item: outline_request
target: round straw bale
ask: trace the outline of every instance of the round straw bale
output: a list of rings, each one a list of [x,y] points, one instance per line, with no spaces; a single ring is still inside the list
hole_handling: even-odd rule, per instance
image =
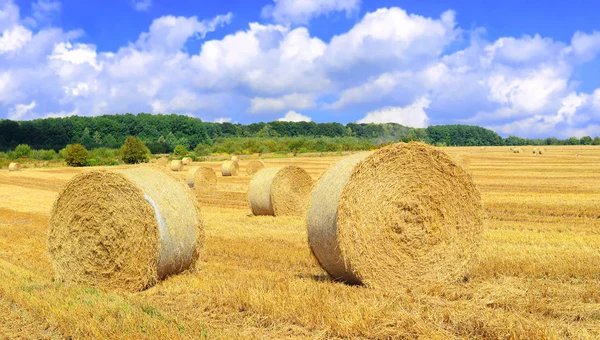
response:
[[[158,159],[157,158],[156,165],[160,167],[165,167],[167,166],[167,162],[168,162],[166,158],[163,157]]]
[[[192,162],[192,158],[188,157],[183,157],[182,160],[183,165],[190,165]]]
[[[240,161],[240,157],[236,155],[235,155],[231,157],[231,161],[238,162]]]
[[[187,178],[187,183],[190,188],[194,188],[200,190],[208,189],[212,189],[216,188],[217,182],[217,178],[215,173],[213,169],[208,167],[202,166],[193,167],[188,171]]]
[[[236,161],[226,161],[222,164],[221,173],[222,171],[222,176],[236,176],[238,175],[239,167],[239,163]]]
[[[355,284],[365,284],[373,287],[393,289],[398,286],[413,286],[421,282],[452,282],[462,279],[468,271],[482,228],[483,211],[479,192],[462,167],[456,165],[446,153],[421,143],[399,143],[381,149],[371,154],[359,154],[348,157],[328,169],[316,184],[308,214],[308,236],[309,244],[317,260],[333,279]]]
[[[538,150],[538,154],[540,155],[544,154],[542,153],[546,151],[542,151],[544,150],[541,148],[539,149]]]
[[[21,170],[21,166],[20,163],[16,162],[11,162],[9,165],[9,171],[19,171]]]
[[[306,213],[313,184],[312,177],[303,169],[296,166],[286,166],[284,167],[278,167],[264,168],[257,172],[250,183],[247,195],[251,210],[254,215],[289,216],[300,216]]]
[[[249,162],[248,163],[246,167],[247,173],[249,175],[253,175],[260,170],[265,167],[264,163],[262,161],[258,160],[253,160]]]
[[[139,291],[154,285],[158,280],[190,268],[195,262],[203,244],[203,229],[196,201],[187,187],[164,172],[147,167],[114,171],[92,171],[75,176],[60,193],[53,207],[49,224],[48,249],[57,280],[70,283],[76,283],[108,289]]]
[[[537,154],[538,153],[538,149],[537,148],[533,148],[532,152],[533,154]]]
[[[170,169],[173,171],[182,171],[183,169],[183,162],[180,160],[172,160],[170,164]]]

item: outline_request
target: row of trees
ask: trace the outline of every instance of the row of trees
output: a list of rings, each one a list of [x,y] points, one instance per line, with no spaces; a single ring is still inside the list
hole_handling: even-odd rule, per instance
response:
[[[512,136],[504,139],[491,130],[476,126],[458,125],[431,126],[424,129],[411,128],[394,123],[380,124],[364,124],[350,123],[346,125],[338,123],[290,122],[251,123],[247,125],[227,123],[208,123],[196,118],[172,114],[168,115],[141,113],[137,115],[130,114],[83,117],[75,116],[63,118],[52,118],[23,121],[0,120],[0,151],[13,150],[18,144],[27,144],[36,149],[59,150],[70,144],[79,143],[88,149],[99,148],[119,148],[125,141],[128,136],[137,136],[144,142],[152,153],[170,153],[180,144],[191,150],[200,144],[211,148],[218,147],[219,141],[230,143],[230,139],[250,139],[260,144],[259,139],[303,138],[308,141],[320,138],[356,138],[371,144],[378,145],[400,140],[420,140],[434,145],[463,146],[523,145],[584,144],[600,143],[600,138],[585,137],[580,139],[573,137],[564,141],[555,138],[539,139],[526,139]],[[317,149],[323,149],[321,144]]]

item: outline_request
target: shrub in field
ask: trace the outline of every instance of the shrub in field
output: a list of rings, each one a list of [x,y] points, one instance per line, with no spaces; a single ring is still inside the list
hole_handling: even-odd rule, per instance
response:
[[[210,156],[212,152],[210,146],[205,144],[198,144],[196,148],[194,150],[195,155],[198,156]]]
[[[31,153],[31,149],[29,145],[25,144],[20,144],[15,148],[14,153],[15,158],[20,158],[24,156],[27,157],[29,157]]]
[[[64,150],[64,158],[66,163],[70,166],[79,167],[87,165],[88,151],[83,145],[79,144],[72,144],[67,146]]]
[[[187,147],[186,147],[183,145],[177,145],[174,149],[174,155],[179,156],[184,156],[188,154],[188,152]]]
[[[51,150],[32,150],[30,156],[30,158],[39,160],[43,160],[47,161],[56,159],[58,155],[57,154],[54,150],[50,149]]]
[[[137,137],[129,136],[121,148],[122,158],[123,161],[128,164],[135,164],[144,162],[148,162],[150,155],[150,151],[144,142]]]

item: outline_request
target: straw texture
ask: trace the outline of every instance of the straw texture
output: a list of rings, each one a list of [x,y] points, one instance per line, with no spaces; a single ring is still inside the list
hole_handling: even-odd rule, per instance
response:
[[[20,163],[16,162],[11,162],[8,167],[9,171],[17,171],[21,170],[21,166]]]
[[[254,215],[289,216],[300,216],[305,214],[308,207],[308,203],[313,184],[311,177],[305,170],[296,166],[287,166],[285,167],[277,167],[265,168],[256,173],[250,183],[247,195],[251,210]]]
[[[310,247],[321,265],[334,279],[352,283],[387,289],[418,284],[422,282],[453,282],[463,279],[467,273],[482,230],[483,211],[479,192],[464,169],[453,162],[447,154],[421,143],[399,143],[381,149],[369,155],[362,154],[351,156],[334,165],[321,178],[314,189],[308,216],[308,234]]]
[[[222,176],[237,176],[239,172],[239,163],[236,161],[226,161],[222,164],[221,173],[222,171]]]
[[[217,178],[215,173],[212,168],[201,166],[196,167],[192,167],[188,172],[186,180],[189,187],[194,189],[201,190],[206,190],[215,189],[217,185]]]
[[[94,171],[81,174],[73,178],[60,193],[53,207],[49,225],[48,248],[57,280],[116,290],[139,291],[154,285],[157,281],[169,275],[178,273],[193,265],[203,244],[203,230],[197,203],[185,185],[163,172],[147,167],[116,171]]]
[[[183,169],[183,162],[180,160],[172,160],[170,164],[170,169],[173,171],[182,171]]]
[[[192,164],[192,158],[188,157],[183,157],[182,160],[183,165],[188,165]]]
[[[253,160],[247,163],[246,170],[248,175],[252,175],[256,174],[259,170],[263,169],[265,166],[263,162],[259,160]]]

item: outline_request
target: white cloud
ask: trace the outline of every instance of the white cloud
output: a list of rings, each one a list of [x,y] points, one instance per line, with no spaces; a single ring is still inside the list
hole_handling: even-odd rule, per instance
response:
[[[5,30],[0,37],[0,54],[17,51],[24,47],[32,38],[32,32],[22,26],[16,26],[9,30]]]
[[[268,18],[272,17],[274,21],[284,24],[307,24],[313,18],[321,16],[333,12],[345,12],[348,16],[359,9],[360,5],[360,0],[274,0],[274,4],[265,6],[262,11],[262,16]]]
[[[19,19],[19,8],[11,1],[4,0],[0,0],[0,31],[4,31],[10,28],[18,23]]]
[[[71,63],[72,64],[79,65],[88,64],[98,71],[102,70],[102,64],[97,62],[97,55],[94,47],[86,44],[77,44],[74,46],[70,43],[59,43],[55,45],[53,53],[48,58],[52,60],[59,60]]]
[[[133,0],[133,6],[136,11],[140,11],[140,12],[144,11],[148,11],[151,8],[152,4],[152,0]]]
[[[218,118],[214,120],[214,122],[219,123],[229,123],[233,120],[231,118],[225,117],[220,117],[222,118]]]
[[[292,110],[289,110],[284,116],[284,117],[278,119],[278,121],[293,122],[310,122],[313,120],[309,117],[301,114]]]
[[[315,107],[314,99],[312,95],[307,95],[295,93],[276,98],[262,98],[256,97],[251,99],[251,107],[250,111],[253,113],[269,112],[280,111],[291,108],[296,109],[307,109]]]
[[[36,103],[37,102],[33,101],[29,104],[17,104],[9,113],[9,119],[16,120],[18,120],[22,118],[30,111],[36,107]]]
[[[425,110],[430,106],[430,101],[425,97],[421,97],[410,105],[403,107],[386,107],[379,110],[369,112],[365,117],[356,123],[396,123],[410,127],[421,128],[427,127],[429,119]]]
[[[39,0],[32,4],[32,15],[36,25],[40,25],[48,23],[51,23],[55,16],[59,14],[61,10],[61,1],[43,0]]]

